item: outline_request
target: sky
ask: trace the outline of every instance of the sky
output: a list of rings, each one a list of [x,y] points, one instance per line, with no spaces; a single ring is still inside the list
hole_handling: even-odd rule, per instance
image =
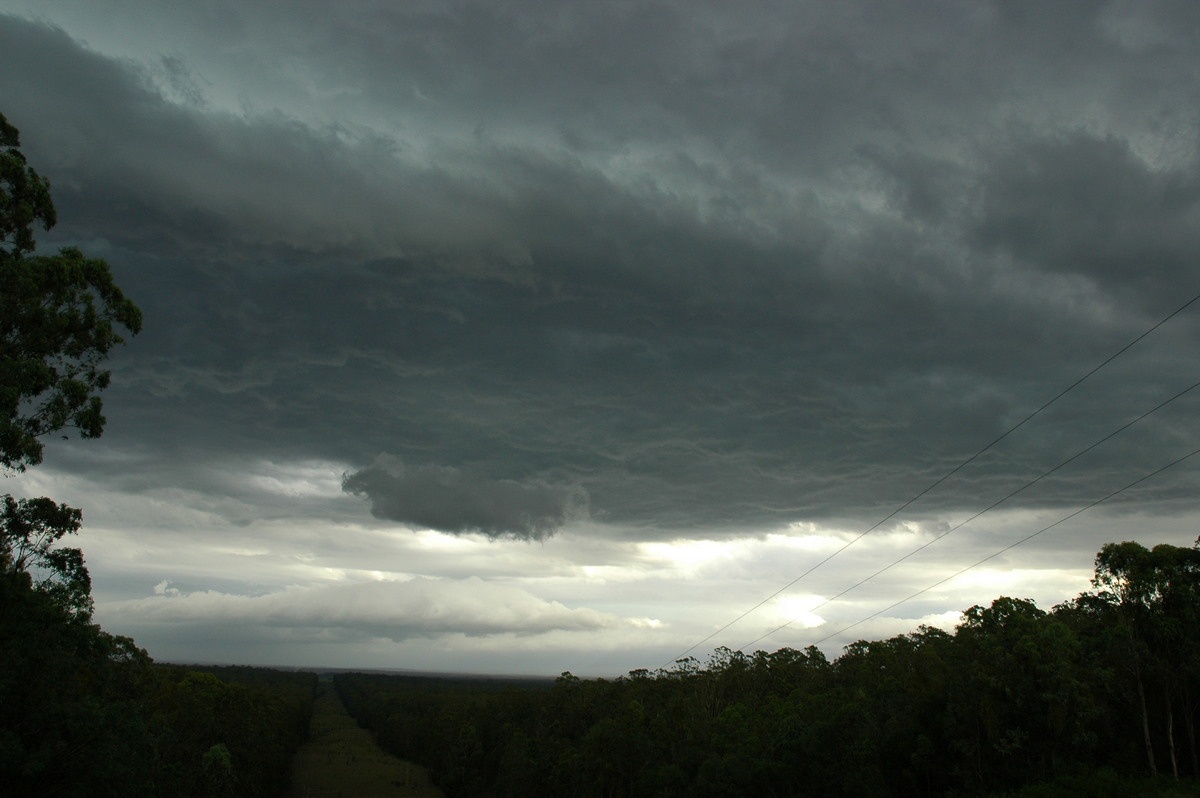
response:
[[[1153,473],[1200,448],[1200,302],[1181,311],[961,469],[965,462],[1200,292],[1200,4],[1180,2],[564,2],[0,0],[0,110],[20,131],[28,162],[50,180],[60,223],[38,239],[40,253],[71,245],[103,259],[144,314],[144,330],[113,356],[102,439],[48,439],[43,465],[5,478],[0,493],[48,496],[84,509],[80,546],[93,576],[97,621],[165,661],[609,676],[729,649],[821,648],[834,658],[847,643],[954,625],[962,610],[1008,594],[1049,608],[1087,589],[1098,548],[1118,540],[1191,546],[1200,530],[1200,456]]]

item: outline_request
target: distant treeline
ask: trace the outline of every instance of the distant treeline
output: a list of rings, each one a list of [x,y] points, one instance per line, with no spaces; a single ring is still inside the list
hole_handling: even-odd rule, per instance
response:
[[[1187,547],[1110,544],[1098,554],[1094,589],[1046,612],[1026,600],[1005,597],[968,610],[953,634],[929,627],[887,640],[856,642],[832,663],[815,647],[749,655],[721,648],[704,664],[689,658],[661,671],[638,670],[616,680],[581,680],[566,672],[549,688],[354,674],[338,675],[334,681],[352,714],[395,754],[427,766],[447,794],[461,798],[740,796],[1135,796],[1200,795],[1196,729],[1200,698],[1200,550]]]
[[[287,790],[293,752],[306,737],[317,676],[251,668],[190,668],[156,665],[130,639],[109,635],[90,621],[90,614],[70,613],[53,594],[35,589],[28,573],[0,570],[0,795],[13,796],[152,796],[161,798],[281,796]]]

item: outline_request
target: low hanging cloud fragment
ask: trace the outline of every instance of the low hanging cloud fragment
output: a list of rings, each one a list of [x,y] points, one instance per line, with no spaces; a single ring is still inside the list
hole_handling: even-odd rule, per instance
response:
[[[395,521],[411,527],[426,528],[449,534],[480,532],[491,538],[539,540],[555,534],[567,521],[587,516],[588,495],[582,487],[552,485],[536,481],[525,483],[509,480],[493,480],[465,473],[456,468],[428,465],[415,467],[405,466],[399,458],[381,454],[369,467],[343,477],[343,491],[370,499],[372,515],[377,518]]]

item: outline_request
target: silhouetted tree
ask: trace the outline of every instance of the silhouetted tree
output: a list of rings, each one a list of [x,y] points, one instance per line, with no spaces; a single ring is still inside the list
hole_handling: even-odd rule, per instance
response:
[[[0,467],[21,471],[42,461],[43,435],[74,427],[85,439],[100,436],[105,423],[99,392],[108,386],[111,374],[100,366],[113,347],[123,342],[120,327],[134,335],[141,330],[141,310],[117,288],[106,261],[85,257],[78,249],[68,248],[47,256],[35,255],[34,225],[49,229],[57,222],[48,181],[31,168],[20,151],[19,132],[0,113]]]

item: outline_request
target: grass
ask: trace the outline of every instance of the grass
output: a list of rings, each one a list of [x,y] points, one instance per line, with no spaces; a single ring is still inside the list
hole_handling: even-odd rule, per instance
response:
[[[432,784],[424,768],[395,758],[378,747],[369,732],[359,727],[350,716],[331,685],[322,682],[314,706],[309,740],[297,753],[293,761],[291,798],[373,798],[387,796],[393,798],[443,798],[442,793]]]

